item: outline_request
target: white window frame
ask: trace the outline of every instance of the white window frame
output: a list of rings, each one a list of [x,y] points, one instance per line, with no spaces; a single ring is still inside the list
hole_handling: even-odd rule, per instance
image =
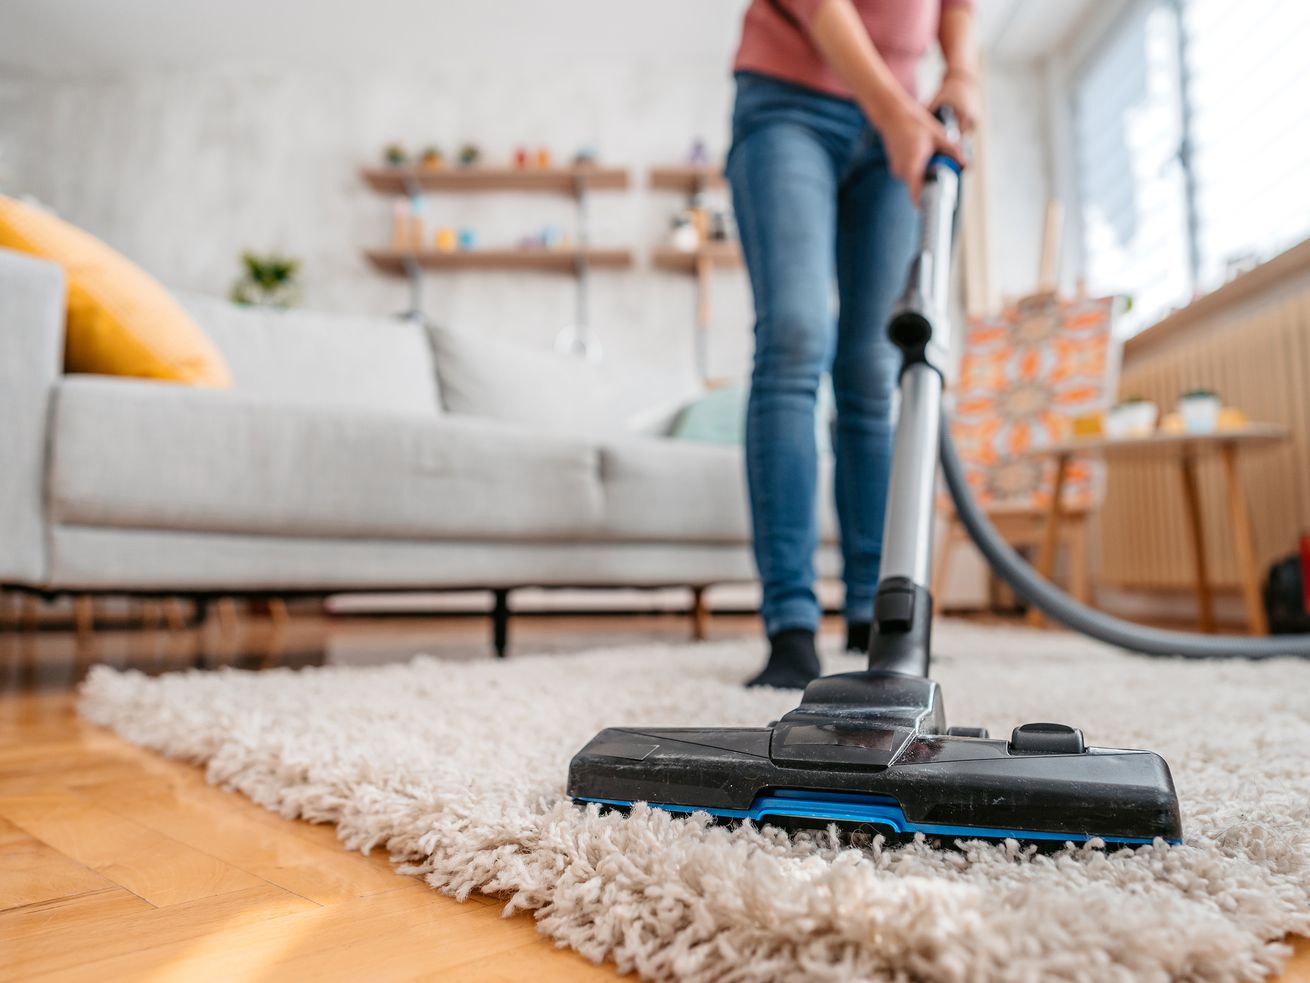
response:
[[[1076,143],[1074,96],[1077,81],[1090,61],[1099,55],[1112,38],[1116,29],[1137,9],[1159,0],[1098,0],[1063,47],[1045,61],[1051,182],[1055,197],[1066,203],[1066,230],[1064,239],[1060,281],[1066,288],[1074,284],[1086,268],[1085,238]],[[1189,280],[1194,291],[1197,287],[1200,264],[1196,184],[1189,141],[1190,126],[1185,58],[1180,57],[1182,105],[1180,124],[1183,142],[1179,150],[1185,185],[1185,205],[1188,223],[1186,249],[1189,259]],[[1180,38],[1184,36],[1180,19]]]

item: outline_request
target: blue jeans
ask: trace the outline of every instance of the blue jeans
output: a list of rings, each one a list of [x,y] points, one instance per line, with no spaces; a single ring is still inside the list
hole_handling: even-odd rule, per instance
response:
[[[869,622],[878,575],[892,438],[892,398],[901,361],[885,332],[890,309],[906,282],[918,220],[903,183],[891,175],[881,139],[855,103],[758,74],[738,73],[731,148],[726,167],[755,302],[755,351],[746,430],[746,461],[756,562],[763,588],[762,614],[767,635],[789,628],[816,628],[821,612],[814,590],[813,556],[818,542],[816,491],[818,465],[814,421],[817,392],[824,372],[831,372],[835,401],[835,502],[840,525],[847,620]],[[839,311],[832,311],[834,280]]]

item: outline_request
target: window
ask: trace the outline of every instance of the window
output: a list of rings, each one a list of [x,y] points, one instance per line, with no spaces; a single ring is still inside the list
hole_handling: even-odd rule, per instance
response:
[[[1199,286],[1211,290],[1241,269],[1284,250],[1310,233],[1310,66],[1305,53],[1310,42],[1310,5],[1303,0],[1188,0],[1183,4],[1198,219]]]
[[[1127,293],[1135,302],[1123,326],[1131,333],[1310,233],[1310,138],[1304,103],[1310,75],[1304,52],[1310,41],[1310,5],[1301,0],[1140,0],[1131,4],[1074,77],[1071,94],[1086,277],[1090,291]]]

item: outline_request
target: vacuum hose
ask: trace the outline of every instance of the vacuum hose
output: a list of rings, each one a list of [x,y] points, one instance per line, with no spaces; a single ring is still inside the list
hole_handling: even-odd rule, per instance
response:
[[[1051,618],[1079,632],[1115,646],[1148,655],[1199,658],[1237,657],[1262,658],[1291,655],[1310,657],[1310,635],[1290,635],[1261,638],[1204,635],[1151,628],[1120,619],[1081,604],[1042,577],[1006,543],[971,496],[947,426],[940,427],[940,455],[942,469],[959,518],[994,571],[1021,596]]]

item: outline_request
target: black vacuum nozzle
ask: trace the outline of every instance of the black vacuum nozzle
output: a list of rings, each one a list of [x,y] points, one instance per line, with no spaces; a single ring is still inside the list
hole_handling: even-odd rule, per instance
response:
[[[789,827],[836,824],[905,840],[921,833],[937,840],[1010,838],[1056,846],[1097,837],[1119,844],[1182,840],[1179,807],[1167,763],[1151,751],[1086,747],[1080,731],[1062,724],[1036,723],[1016,728],[1009,741],[948,734],[939,686],[929,679],[901,673],[861,672],[822,677],[810,685],[800,706],[768,728],[612,728],[601,732],[572,759],[567,792],[576,800],[623,808],[641,801],[679,814],[703,811],[727,822],[748,820]]]

